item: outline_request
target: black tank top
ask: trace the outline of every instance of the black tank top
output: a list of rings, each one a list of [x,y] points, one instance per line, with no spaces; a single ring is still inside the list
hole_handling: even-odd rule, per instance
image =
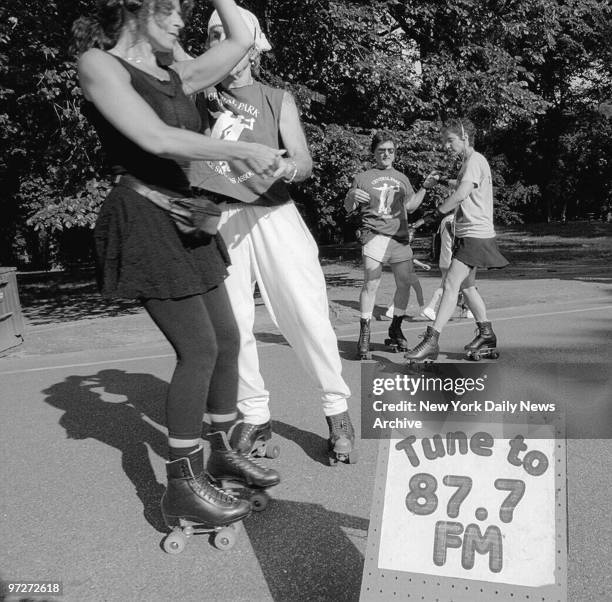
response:
[[[177,161],[156,156],[144,150],[121,133],[104,118],[91,101],[84,101],[83,112],[97,132],[113,175],[130,174],[152,187],[164,192],[189,194],[190,184],[183,168]],[[179,76],[173,69],[164,67],[170,76],[169,81],[162,81],[132,65],[119,57],[116,57],[130,74],[132,85],[136,91],[153,109],[162,121],[168,125],[198,132],[201,127],[200,115],[194,103],[184,94]]]

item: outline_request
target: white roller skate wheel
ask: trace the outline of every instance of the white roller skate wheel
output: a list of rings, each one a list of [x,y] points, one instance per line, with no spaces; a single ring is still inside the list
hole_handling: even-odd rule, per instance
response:
[[[228,550],[232,548],[235,544],[237,539],[236,531],[231,528],[223,528],[215,534],[214,539],[214,544],[217,549],[222,550]]]
[[[186,545],[186,539],[184,535],[179,531],[174,531],[165,538],[163,542],[163,548],[166,553],[175,555],[181,553],[184,549]]]
[[[271,459],[277,459],[280,455],[280,447],[277,445],[271,445],[273,446],[267,445],[266,448],[265,457]]]

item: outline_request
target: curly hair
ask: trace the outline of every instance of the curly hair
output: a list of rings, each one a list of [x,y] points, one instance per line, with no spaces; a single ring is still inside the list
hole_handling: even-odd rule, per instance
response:
[[[105,50],[115,45],[125,21],[126,13],[132,13],[141,18],[146,17],[151,13],[158,15],[165,15],[171,13],[173,5],[172,0],[98,0],[95,15],[86,17],[79,17],[73,24],[72,28],[73,40],[71,50],[78,55],[93,47]],[[183,19],[186,21],[190,15],[193,5],[192,0],[179,0]]]
[[[394,136],[387,132],[383,131],[377,131],[373,136],[370,147],[371,152],[373,153],[379,145],[385,142],[392,142],[395,148],[397,148],[397,144]]]

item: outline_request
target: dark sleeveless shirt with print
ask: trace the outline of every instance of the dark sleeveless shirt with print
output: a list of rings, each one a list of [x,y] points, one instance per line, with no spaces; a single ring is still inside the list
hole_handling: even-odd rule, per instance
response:
[[[196,241],[180,235],[168,214],[145,198],[119,183],[112,190],[101,207],[94,233],[99,283],[102,295],[106,298],[180,298],[203,293],[219,285],[227,275],[228,256],[220,235]],[[172,196],[191,195],[189,181],[178,161],[156,156],[146,151],[125,136],[106,120],[91,102],[85,102],[83,111],[97,131],[113,175],[130,174],[151,187]],[[166,69],[170,80],[162,81],[142,71],[126,61],[116,57],[130,75],[132,86],[167,125],[198,132],[201,124],[200,117],[194,103],[184,93],[179,75],[171,69]]]

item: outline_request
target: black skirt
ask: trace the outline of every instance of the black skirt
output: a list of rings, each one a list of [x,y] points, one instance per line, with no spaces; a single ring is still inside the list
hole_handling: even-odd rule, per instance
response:
[[[97,273],[101,295],[106,298],[154,298],[159,299],[180,298],[203,293],[219,285],[226,278],[229,259],[225,245],[219,235],[198,239],[191,239],[180,234],[167,213],[131,189],[116,185],[103,203],[94,231],[97,260]]]
[[[453,250],[453,257],[470,267],[487,268],[501,268],[506,267],[509,263],[503,255],[499,252],[495,238],[488,238],[484,239],[469,237],[458,238],[458,236],[455,240]]]

